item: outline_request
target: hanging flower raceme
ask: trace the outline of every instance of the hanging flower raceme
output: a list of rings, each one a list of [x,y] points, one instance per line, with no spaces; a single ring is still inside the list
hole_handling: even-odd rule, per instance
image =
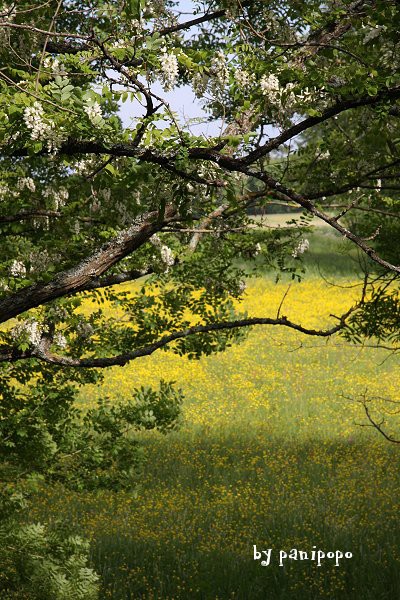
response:
[[[22,261],[14,260],[11,264],[10,268],[10,272],[11,276],[16,277],[24,277],[26,274],[26,268],[23,262]]]
[[[236,84],[237,83],[240,88],[246,88],[250,86],[253,78],[251,74],[248,72],[239,68],[235,71],[234,76]]]
[[[176,83],[178,76],[179,69],[178,68],[178,61],[176,55],[172,53],[168,53],[165,47],[160,51],[162,52],[160,60],[161,66],[161,73],[163,86],[165,91],[169,91],[172,90]]]
[[[308,239],[302,239],[294,250],[293,249],[292,256],[294,258],[296,258],[308,250],[310,246],[309,241]]]
[[[274,102],[278,99],[280,90],[280,84],[278,79],[275,75],[271,74],[269,75],[263,75],[260,81],[260,86],[262,94],[267,97],[269,101]]]
[[[21,341],[24,337],[32,346],[38,346],[40,343],[43,331],[40,325],[36,320],[31,319],[22,322],[17,325],[11,330],[11,334],[12,338],[16,341]]]
[[[24,113],[24,121],[26,126],[30,131],[30,136],[33,141],[38,141],[45,142],[49,152],[56,153],[65,138],[65,137],[61,128],[57,131],[55,123],[45,118],[43,106],[40,102],[35,101],[33,105],[25,108]]]
[[[210,68],[210,72],[214,79],[213,84],[214,92],[218,89],[220,90],[224,88],[229,78],[229,71],[227,67],[226,57],[222,51],[218,51],[212,59]]]
[[[93,102],[89,104],[87,104],[84,108],[84,110],[88,117],[91,122],[95,125],[100,125],[103,121],[103,117],[101,107],[99,103],[97,102]]]

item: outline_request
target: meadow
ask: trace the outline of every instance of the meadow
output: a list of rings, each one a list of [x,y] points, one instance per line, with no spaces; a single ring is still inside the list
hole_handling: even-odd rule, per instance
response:
[[[88,386],[82,394],[82,404],[89,407],[100,397],[127,398],[135,386],[157,385],[160,378],[176,381],[185,393],[181,429],[168,435],[141,433],[145,457],[144,474],[137,489],[130,493],[68,494],[57,488],[43,490],[32,515],[74,523],[92,540],[92,562],[102,578],[102,599],[130,600],[284,600],[380,600],[397,598],[400,591],[399,450],[366,425],[365,413],[357,400],[362,393],[396,399],[400,381],[396,358],[379,349],[352,346],[339,337],[328,339],[308,338],[285,328],[258,327],[242,342],[223,353],[192,362],[166,351],[108,371],[102,387]],[[357,265],[343,250],[343,242],[322,231],[310,235],[309,272],[301,283],[292,282],[281,311],[286,317],[310,326],[326,325],[352,304],[359,290],[356,277]],[[250,315],[274,316],[290,282],[268,276],[250,281],[243,305]],[[353,553],[337,567],[331,559],[319,566],[314,561],[288,561],[280,568],[277,558],[279,551],[293,548],[309,552],[313,549]],[[272,563],[266,567],[253,559],[253,544],[259,549],[272,548]],[[396,421],[387,422],[396,431]],[[334,278],[339,287],[327,281]],[[333,258],[332,249],[340,252]]]

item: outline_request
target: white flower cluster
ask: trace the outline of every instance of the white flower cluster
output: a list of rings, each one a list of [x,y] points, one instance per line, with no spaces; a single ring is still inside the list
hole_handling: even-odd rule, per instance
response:
[[[293,249],[292,256],[294,258],[296,258],[308,250],[310,246],[309,241],[308,239],[302,239],[294,250]]]
[[[162,262],[168,267],[173,266],[175,261],[174,255],[172,251],[168,246],[164,245],[162,245],[160,252]]]
[[[0,14],[2,14],[2,20],[6,22],[12,22],[16,15],[16,5],[11,6],[5,3],[0,5]]]
[[[61,348],[61,349],[65,349],[67,346],[67,341],[64,335],[59,332],[56,332],[53,339],[54,344]]]
[[[95,125],[99,125],[103,120],[102,112],[100,104],[98,102],[94,102],[89,104],[84,107],[84,110],[88,117],[91,122]]]
[[[117,49],[120,48],[125,48],[126,44],[126,41],[123,39],[119,39],[115,41],[114,41],[112,45],[112,47]]]
[[[23,262],[21,261],[15,260],[11,263],[10,268],[10,272],[11,276],[16,277],[24,277],[26,274],[26,268]]]
[[[160,253],[162,262],[166,265],[168,271],[168,267],[173,266],[175,262],[175,258],[173,252],[168,246],[163,244],[161,240],[157,234],[154,234],[149,241],[156,247],[160,249]]]
[[[260,243],[257,243],[255,246],[253,254],[254,256],[258,256],[262,251],[262,247]]]
[[[245,281],[240,281],[238,285],[238,290],[240,294],[244,293],[245,289],[246,291],[247,286]]]
[[[24,177],[19,180],[17,184],[17,188],[20,190],[27,188],[29,191],[34,192],[36,191],[36,188],[34,180],[30,177]]]
[[[215,80],[220,87],[223,88],[228,80],[229,76],[229,71],[227,67],[226,57],[222,51],[218,51],[213,58],[211,62],[210,72],[215,78]]]
[[[95,170],[95,162],[93,159],[89,158],[90,159],[84,159],[77,161],[75,165],[74,166],[75,172],[79,175],[85,176],[89,174],[93,171]]]
[[[161,66],[162,83],[165,91],[169,91],[173,89],[178,77],[178,61],[176,55],[173,53],[168,53],[165,48],[163,48],[160,60]]]
[[[32,319],[31,320],[27,320],[15,326],[11,331],[11,335],[14,340],[18,340],[22,337],[27,338],[28,342],[34,346],[38,346],[40,343],[43,331],[38,322]]]
[[[317,156],[317,160],[326,160],[330,158],[330,152],[328,148],[327,150],[326,150],[322,152]]]
[[[25,108],[24,113],[24,121],[26,126],[31,132],[31,139],[46,142],[47,146],[49,152],[56,153],[64,138],[61,130],[57,132],[54,122],[45,120],[43,107],[40,102],[36,101],[32,106]]]
[[[67,189],[63,187],[57,188],[49,187],[44,189],[42,193],[44,198],[50,199],[51,208],[57,211],[64,206],[69,198],[69,193]]]
[[[49,267],[52,261],[47,249],[42,250],[29,253],[30,271],[33,272],[42,272]]]
[[[253,76],[247,71],[243,70],[239,68],[235,70],[234,77],[237,84],[242,88],[246,88],[250,86],[252,82],[253,78]]]
[[[60,187],[57,191],[55,198],[55,200],[57,204],[57,208],[64,207],[69,198],[69,193],[67,189],[62,187]]]
[[[43,66],[47,69],[51,70],[53,76],[65,76],[67,73],[65,66],[56,58],[54,58],[50,56],[49,56],[45,58],[43,62]]]
[[[131,24],[132,29],[137,30],[135,31],[140,31],[142,28],[141,22],[137,19],[131,19],[130,26]],[[148,4],[150,4],[149,2]]]
[[[280,88],[280,84],[278,79],[275,75],[271,74],[269,75],[263,75],[260,81],[260,86],[262,94],[268,98],[271,102],[275,102],[279,96]]]
[[[92,336],[94,332],[94,328],[91,324],[83,320],[78,323],[76,330],[78,336],[82,339],[88,339]]]
[[[9,194],[10,190],[8,185],[4,183],[0,183],[0,199],[3,199]]]

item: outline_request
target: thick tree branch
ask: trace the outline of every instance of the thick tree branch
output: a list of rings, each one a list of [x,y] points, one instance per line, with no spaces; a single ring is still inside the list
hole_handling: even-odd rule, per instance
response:
[[[144,215],[140,222],[123,231],[73,268],[67,270],[56,275],[51,281],[27,287],[0,301],[0,322],[4,322],[30,309],[41,305],[54,299],[84,290],[90,289],[90,282],[100,277],[109,269],[149,240],[154,233],[160,231],[165,224],[170,222],[176,216],[176,209],[170,204],[166,209],[163,219],[160,223],[158,210]]]
[[[207,22],[210,22],[217,19],[226,17],[229,11],[226,9],[220,9],[220,10],[205,14],[201,16],[182,23],[160,29],[158,32],[161,36],[163,36],[179,31],[187,30]],[[252,3],[249,1],[245,1],[241,3],[241,7],[244,8],[250,5]]]
[[[271,139],[264,145],[249,153],[243,160],[246,164],[251,164],[257,160],[265,156],[286,142],[307,130],[326,121],[335,116],[352,109],[368,106],[372,106],[383,101],[394,100],[400,98],[400,85],[392,88],[386,88],[379,91],[376,95],[344,100],[338,102],[324,111],[318,116],[309,117],[287,129],[279,135]]]
[[[140,270],[132,270],[128,272],[113,274],[103,277],[97,278],[93,278],[86,284],[79,289],[75,290],[75,293],[80,292],[91,291],[124,283],[131,282],[151,274],[153,273],[153,269],[149,267],[148,269]]]

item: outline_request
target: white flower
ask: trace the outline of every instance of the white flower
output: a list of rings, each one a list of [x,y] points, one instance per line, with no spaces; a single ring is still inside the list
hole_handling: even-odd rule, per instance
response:
[[[55,344],[61,348],[61,349],[65,349],[67,346],[67,341],[64,335],[59,332],[56,332],[56,333],[53,340]]]
[[[252,77],[248,72],[239,68],[235,70],[234,77],[236,82],[240,87],[244,88],[248,87],[251,83]]]
[[[34,180],[30,177],[24,177],[19,180],[17,184],[17,189],[22,190],[26,187],[29,191],[34,192],[35,192],[36,188]]]
[[[155,246],[158,247],[162,247],[162,243],[161,240],[157,234],[154,234],[150,239],[149,241]]]
[[[222,51],[218,51],[213,58],[211,62],[210,71],[214,78],[215,83],[218,88],[223,89],[227,82],[229,77],[229,71],[227,67],[226,57]]]
[[[111,197],[111,189],[109,188],[104,188],[100,193],[103,198],[106,202],[109,202]]]
[[[67,189],[62,187],[57,190],[57,191],[54,197],[55,204],[56,206],[56,210],[57,210],[61,207],[65,206],[66,203],[69,197],[69,193]]]
[[[80,175],[85,176],[91,173],[95,168],[95,162],[91,159],[82,159],[75,164],[74,168],[77,174]]]
[[[14,260],[11,264],[10,269],[10,274],[14,277],[24,277],[26,274],[26,268],[23,262],[21,261]]]
[[[85,106],[84,109],[89,119],[93,124],[97,125],[101,123],[103,119],[102,114],[101,107],[99,103],[98,102],[94,102]]]
[[[50,56],[49,56],[44,59],[43,64],[44,67],[51,70],[53,76],[65,76],[67,73],[64,64],[60,63],[58,59],[59,58],[54,58]]]
[[[162,263],[163,262],[167,267],[174,265],[175,261],[174,255],[172,251],[168,246],[164,245],[163,244],[160,251]]]
[[[274,102],[278,97],[280,89],[280,84],[278,79],[275,75],[271,74],[269,75],[263,75],[260,81],[260,86],[262,94],[267,97],[270,101]]]
[[[160,60],[161,66],[163,85],[165,91],[169,91],[172,90],[177,80],[179,71],[178,66],[178,61],[176,55],[173,53],[167,53],[165,47],[162,51]]]
[[[126,44],[126,41],[123,39],[119,39],[112,43],[113,48],[125,48]]]
[[[241,295],[245,290],[246,290],[247,286],[245,282],[244,281],[240,281],[238,286],[238,290]]]
[[[39,323],[37,321],[30,319],[32,320],[27,320],[15,326],[11,331],[11,336],[16,340],[20,339],[22,336],[27,338],[30,344],[37,347],[40,343],[42,334],[43,333]]]
[[[323,152],[321,152],[317,158],[317,160],[322,160],[329,159],[331,155],[329,149],[328,149]]]
[[[302,239],[294,250],[293,249],[292,256],[294,258],[296,258],[301,254],[308,250],[310,245],[308,239]]]
[[[2,199],[9,194],[10,190],[8,185],[6,184],[0,183],[0,199]]]
[[[377,182],[376,190],[379,191],[381,190],[382,186],[382,180],[380,179],[378,179]]]
[[[47,250],[45,249],[35,252],[31,252],[29,255],[30,268],[30,272],[36,272],[34,271],[40,272],[48,268],[51,263],[51,258]],[[41,227],[41,224],[39,220],[39,227]]]
[[[261,244],[259,243],[258,242],[255,246],[253,255],[256,256],[260,254],[262,250]]]
[[[60,128],[57,132],[54,121],[45,120],[43,107],[40,102],[36,101],[32,106],[24,108],[24,121],[26,126],[31,132],[31,139],[35,141],[41,141],[46,142],[48,151],[55,153],[58,149],[65,138],[63,131]]]
[[[139,20],[137,19],[132,19],[131,21],[131,25],[132,29],[136,29],[138,31],[142,30],[141,29],[141,24]]]

